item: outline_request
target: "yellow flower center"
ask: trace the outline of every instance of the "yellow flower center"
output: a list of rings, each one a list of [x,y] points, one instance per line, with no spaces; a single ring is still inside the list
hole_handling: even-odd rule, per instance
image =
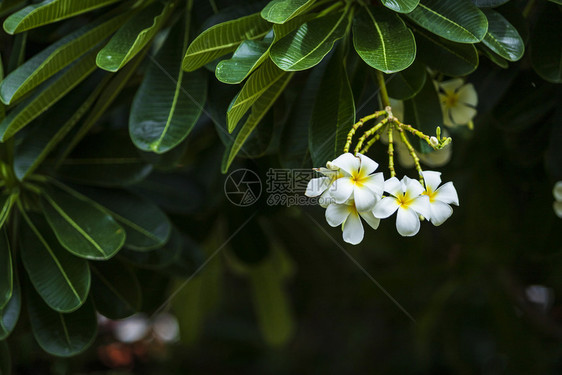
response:
[[[396,199],[400,207],[406,209],[408,208],[412,201],[410,198],[408,193],[402,194],[399,193]]]
[[[427,195],[429,197],[430,203],[433,203],[435,201],[436,193],[436,192],[428,188],[421,194],[423,195]]]
[[[450,109],[451,108],[453,108],[457,106],[459,100],[459,96],[457,93],[451,92],[453,93],[447,93],[445,96],[444,101],[443,101],[445,106]]]

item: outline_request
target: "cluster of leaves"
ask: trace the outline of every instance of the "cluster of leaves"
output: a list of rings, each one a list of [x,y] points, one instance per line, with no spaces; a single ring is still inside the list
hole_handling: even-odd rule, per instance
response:
[[[166,214],[179,208],[161,189],[166,177],[154,173],[154,169],[172,169],[193,157],[203,168],[208,166],[193,149],[187,150],[188,136],[211,120],[226,149],[220,165],[209,165],[226,172],[237,156],[253,158],[277,152],[283,167],[305,167],[322,164],[341,152],[348,130],[363,109],[355,105],[363,101],[371,107],[377,87],[370,75],[377,70],[387,73],[389,96],[405,101],[405,120],[430,133],[443,121],[432,77],[469,75],[477,68],[480,54],[502,67],[522,57],[529,32],[520,7],[507,0],[415,0],[375,1],[275,0],[268,2],[217,2],[220,10],[211,8],[216,2],[185,0],[46,0],[30,4],[23,0],[3,0],[0,7],[5,32],[13,35],[7,67],[0,83],[1,196],[0,227],[0,341],[13,332],[24,304],[34,334],[41,347],[53,355],[70,356],[83,351],[96,336],[96,311],[111,318],[123,318],[141,309],[141,286],[132,265],[177,270],[191,255],[194,245],[172,225]],[[561,40],[549,38],[560,33],[560,14],[557,4],[542,5],[531,39],[533,67],[546,81],[561,82],[560,60]],[[115,109],[126,105],[127,117],[109,121]],[[28,39],[48,45],[38,53],[27,47]],[[169,183],[186,192],[185,175]],[[192,206],[195,195],[179,201]],[[255,285],[264,285],[260,278],[268,272],[257,275]],[[217,84],[211,74],[230,86]],[[221,150],[212,144],[212,155]]]

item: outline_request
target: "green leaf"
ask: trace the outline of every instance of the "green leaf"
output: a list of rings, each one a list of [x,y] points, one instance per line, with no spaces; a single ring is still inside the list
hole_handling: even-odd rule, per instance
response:
[[[35,289],[46,303],[54,310],[62,312],[70,312],[79,308],[86,300],[90,287],[90,271],[86,260],[76,257],[64,249],[59,243],[43,217],[38,215],[29,216],[24,213],[25,222],[22,226],[21,245],[20,250],[21,258],[30,279]]]
[[[10,299],[6,305],[2,308],[0,308],[0,340],[5,340],[11,333],[14,329],[16,325],[20,315],[21,309],[21,290],[19,282],[17,278],[14,278],[13,287],[13,291]]]
[[[81,56],[116,30],[128,16],[126,12],[108,20],[106,17],[87,25],[72,33],[64,37],[30,59],[7,76],[0,84],[0,98],[4,104],[11,104]]]
[[[10,244],[4,227],[0,233],[0,310],[4,308],[12,297],[14,280],[13,273],[13,268]]]
[[[338,51],[332,57],[323,76],[313,109],[312,118],[309,129],[309,149],[313,165],[324,165],[328,160],[332,160],[338,155],[342,153],[348,133],[355,121],[355,105],[350,83],[342,61],[342,53]]]
[[[5,222],[9,216],[14,203],[17,200],[18,196],[17,194],[5,194],[0,197],[0,228],[2,228]]]
[[[432,79],[427,79],[422,89],[414,98],[404,101],[404,122],[413,126],[427,135],[435,134],[437,126],[443,127],[443,116],[440,101]],[[434,150],[424,141],[417,139],[411,144],[424,153]]]
[[[478,50],[482,52],[488,59],[498,66],[503,69],[507,69],[509,66],[509,62],[491,50],[491,49],[484,45],[478,45]]]
[[[207,88],[206,74],[198,73],[184,73],[181,64],[181,60],[186,47],[188,38],[186,25],[182,22],[178,22],[170,31],[166,41],[157,54],[151,61],[142,83],[135,96],[129,118],[129,130],[131,138],[137,147],[145,151],[152,151],[160,154],[168,151],[180,144],[194,127],[202,112],[205,103]]]
[[[231,84],[237,84],[241,82],[265,60],[269,56],[266,54],[272,42],[272,38],[265,37],[263,41],[257,41],[253,40],[243,41],[236,50],[230,59],[223,60],[216,66],[215,74],[218,80],[224,83]]]
[[[562,83],[562,65],[561,61],[562,51],[562,38],[556,37],[562,35],[562,23],[559,9],[556,5],[546,3],[538,17],[531,39],[531,58],[532,64],[537,73],[544,79],[549,82],[556,83]]]
[[[280,80],[284,77],[284,72],[269,60],[267,60],[253,75],[248,79],[232,104],[228,110],[227,115],[228,130],[230,134],[236,127],[239,122],[249,109],[253,106],[255,102]]]
[[[72,0],[46,0],[38,4],[30,5],[9,16],[4,22],[4,30],[9,34],[17,33],[47,24],[55,22],[114,3],[121,0],[82,0],[78,1]]]
[[[132,143],[127,132],[105,131],[90,136],[80,143],[74,152],[68,157],[63,160],[59,169],[59,174],[70,181],[95,186],[122,186],[134,184],[145,178],[151,172],[152,167],[140,158],[136,149]]]
[[[275,69],[279,70],[279,74],[274,79],[253,103],[250,114],[241,129],[237,134],[231,148],[226,150],[221,169],[225,174],[232,162],[259,123],[286,87],[293,75],[281,71],[268,61],[262,66],[271,65]]]
[[[173,3],[168,3],[165,5],[160,2],[154,2],[129,19],[115,34],[98,54],[96,60],[96,64],[101,68],[108,71],[115,72],[119,70],[141,51],[152,39],[160,29],[170,14],[174,7]]]
[[[97,311],[109,319],[122,319],[132,315],[140,310],[142,300],[140,285],[136,276],[128,266],[116,260],[105,262],[99,262],[91,266],[93,279],[92,282],[92,294]]]
[[[189,71],[193,71],[218,58],[226,54],[235,50],[242,41],[263,38],[271,28],[271,24],[264,20],[258,12],[251,15],[239,18],[228,22],[224,22],[207,29],[196,38],[189,46],[185,54],[183,61],[183,70]]]
[[[491,9],[484,9],[484,13],[488,20],[489,26],[488,31],[482,42],[495,53],[510,61],[517,61],[523,56],[525,47],[522,39],[515,27],[499,13]]]
[[[82,352],[92,344],[97,334],[97,320],[95,310],[91,301],[89,300],[79,309],[71,313],[61,313],[50,309],[33,291],[28,291],[27,297],[29,316],[32,332],[40,347],[48,353],[55,356],[64,357],[68,357],[76,355]]]
[[[481,41],[487,32],[488,24],[486,17],[470,0],[458,0],[454,1],[442,0],[424,0],[410,13],[406,16],[424,28],[444,38],[455,42],[464,43],[475,43]]]
[[[277,24],[282,24],[306,10],[309,6],[313,4],[315,0],[271,0],[261,12],[261,16],[268,21]]]
[[[392,10],[401,13],[409,13],[415,9],[418,5],[420,1],[418,0],[381,0],[383,4],[383,5]]]
[[[392,98],[400,100],[405,100],[410,99],[416,95],[423,87],[425,83],[427,75],[425,65],[416,61],[408,68],[398,73],[396,73],[391,77],[386,85],[387,87],[388,95]]]
[[[184,245],[184,241],[181,235],[177,229],[172,228],[169,239],[163,247],[148,251],[142,251],[130,250],[126,248],[121,251],[119,255],[124,258],[130,263],[136,267],[151,269],[161,269],[168,266],[177,261]]]
[[[17,132],[36,118],[43,112],[58,101],[95,70],[95,54],[98,49],[94,49],[74,63],[47,81],[42,84],[36,93],[12,110],[0,124],[1,142],[10,138]]]
[[[109,189],[100,189],[84,188],[79,190],[99,205],[119,223],[125,229],[126,235],[125,247],[139,251],[146,251],[161,247],[168,241],[171,231],[171,224],[168,218],[156,205],[149,201],[125,190]]]
[[[270,52],[271,58],[280,69],[287,71],[296,71],[305,70],[317,65],[332,48],[335,42],[344,36],[346,30],[348,25],[348,16],[346,11],[330,14],[305,23],[298,28],[282,38],[273,45]]]
[[[361,58],[370,66],[386,73],[391,73],[400,71],[405,69],[413,63],[416,53],[416,46],[414,37],[412,32],[406,25],[399,16],[392,12],[370,6],[368,7],[363,7],[354,20],[353,25],[353,41],[355,49]]]
[[[14,162],[14,170],[16,177],[21,181],[34,172],[54,149],[74,127],[86,113],[88,109],[92,106],[111,77],[104,72],[98,71],[91,75],[84,84],[80,85],[72,91],[64,98],[50,109],[40,123],[35,125],[30,131],[26,132],[22,140],[16,143]]]
[[[478,53],[474,45],[456,43],[426,32],[417,31],[416,38],[418,49],[418,55],[421,61],[422,61],[431,68],[450,76],[462,76],[470,74],[477,68],[479,61]]]
[[[8,344],[4,341],[3,341],[1,342],[0,343],[0,375],[7,375],[12,374],[11,356],[10,351]]]
[[[53,186],[45,190],[41,200],[43,211],[50,225],[61,245],[74,255],[82,258],[96,260],[105,260],[114,256],[125,243],[125,231],[114,219],[89,200],[68,188],[63,189]]]
[[[478,7],[482,8],[493,7],[497,7],[508,2],[510,0],[472,0],[473,3]]]

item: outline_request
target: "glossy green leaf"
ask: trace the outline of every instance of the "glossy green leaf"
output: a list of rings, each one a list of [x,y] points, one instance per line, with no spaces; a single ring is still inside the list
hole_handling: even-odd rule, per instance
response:
[[[11,353],[8,345],[5,341],[1,341],[0,344],[0,375],[8,375],[12,374]]]
[[[85,26],[53,43],[47,48],[34,56],[8,75],[0,84],[0,98],[4,104],[11,104],[81,56],[101,41],[113,33],[122,23],[128,17],[126,12],[108,20],[106,17]]]
[[[85,259],[104,260],[111,258],[119,251],[124,244],[126,235],[124,229],[108,214],[102,210],[89,200],[70,189],[53,186],[45,190],[41,200],[43,211],[60,244],[74,255]]]
[[[0,308],[0,340],[5,340],[11,333],[14,329],[16,325],[20,315],[22,302],[21,299],[21,288],[18,279],[14,277],[13,291],[10,299],[6,305],[2,308]]]
[[[86,300],[90,287],[90,272],[87,261],[71,254],[60,245],[52,231],[43,217],[38,215],[29,216],[24,213],[25,221],[22,225],[20,254],[27,273],[35,289],[46,303],[54,310],[62,312],[70,312],[79,308]]]
[[[17,33],[74,16],[86,12],[112,4],[121,0],[82,0],[78,1],[70,0],[45,0],[37,4],[30,5],[9,16],[4,22],[4,30],[9,34]]]
[[[406,16],[413,21],[424,28],[444,38],[455,42],[464,43],[475,43],[481,41],[487,32],[488,24],[486,17],[470,0],[457,0],[453,1],[441,0],[424,0],[410,13]]]
[[[383,5],[392,10],[401,13],[409,13],[415,9],[418,5],[420,1],[418,0],[382,0],[380,1],[384,4]]]
[[[105,262],[99,262],[91,266],[92,274],[92,294],[97,311],[106,317],[112,319],[122,319],[132,315],[140,310],[141,306],[141,291],[139,283],[136,276],[128,266],[116,260]]]
[[[111,77],[100,71],[91,75],[85,82],[74,89],[59,102],[54,105],[44,116],[43,120],[24,135],[23,139],[16,143],[14,162],[14,171],[17,178],[23,180],[36,170],[47,157],[74,127],[86,113],[88,109],[92,106]]]
[[[267,52],[272,42],[272,38],[266,36],[263,41],[250,40],[242,42],[233,54],[232,58],[220,61],[216,68],[215,73],[218,80],[224,83],[231,84],[236,84],[241,82],[268,57]]]
[[[89,300],[79,309],[70,313],[62,313],[51,310],[34,292],[28,291],[26,300],[28,304],[29,320],[31,324],[32,332],[40,347],[48,353],[55,356],[64,357],[68,357],[76,355],[82,352],[92,344],[97,334],[97,319],[93,303]]]
[[[503,69],[507,69],[509,66],[509,62],[491,50],[491,49],[484,45],[480,45],[479,47],[478,45],[478,50],[491,61],[498,66]]]
[[[21,129],[58,101],[95,70],[95,55],[98,50],[92,50],[80,59],[41,85],[36,93],[13,109],[0,124],[1,142],[10,138]]]
[[[168,151],[175,147],[183,141],[194,127],[202,112],[205,103],[207,88],[206,75],[200,72],[192,73],[185,73],[182,69],[181,60],[187,44],[187,26],[182,22],[178,22],[170,31],[166,41],[149,65],[142,83],[135,96],[129,118],[129,130],[131,138],[135,145],[142,150],[155,152],[160,154]]]
[[[17,194],[3,194],[0,198],[0,228],[2,228],[5,222],[9,216],[14,203],[17,200],[18,196]]]
[[[514,26],[505,18],[499,13],[491,9],[483,9],[489,23],[488,31],[482,42],[495,53],[510,61],[517,61],[523,56],[525,48],[523,40]]]
[[[236,156],[240,151],[256,127],[286,87],[292,77],[292,73],[288,73],[281,71],[268,61],[262,66],[272,65],[273,69],[277,69],[279,74],[271,81],[260,95],[252,104],[250,114],[244,124],[237,133],[231,148],[226,150],[221,169],[224,174],[227,171]]]
[[[298,71],[308,69],[318,64],[330,51],[336,41],[343,37],[348,25],[348,19],[347,12],[337,12],[313,20],[305,23],[275,43],[271,48],[270,54],[272,59],[279,68],[286,71]]]
[[[271,0],[261,12],[261,16],[267,21],[278,24],[282,24],[306,10],[310,5],[314,3],[314,0]]]
[[[427,135],[434,135],[438,126],[443,127],[443,119],[440,101],[432,79],[427,79],[421,91],[412,99],[404,101],[404,122],[413,126]],[[424,141],[417,139],[411,143],[419,150],[424,153],[434,150]]]
[[[2,228],[0,232],[0,309],[3,309],[12,297],[14,280],[12,258],[10,244],[6,233],[6,229]]]
[[[169,239],[164,246],[150,251],[142,251],[130,250],[126,248],[121,251],[119,255],[121,257],[136,267],[151,269],[162,269],[174,263],[179,259],[184,243],[182,236],[177,229],[172,228]]]
[[[284,72],[269,60],[268,60],[248,79],[232,104],[228,110],[227,115],[228,131],[231,133],[246,113],[259,98],[279,81],[284,76]]]
[[[101,68],[108,71],[115,72],[119,70],[141,51],[152,39],[160,29],[172,11],[174,7],[173,3],[164,4],[160,2],[154,2],[130,18],[115,34],[98,54],[96,60],[97,65]]]
[[[327,161],[332,160],[343,151],[347,135],[351,127],[355,122],[355,114],[356,110],[353,95],[348,77],[342,62],[342,53],[338,51],[332,57],[323,76],[313,109],[312,118],[309,128],[309,149],[313,165],[324,165]]]
[[[545,4],[537,20],[531,40],[531,60],[534,68],[539,75],[544,79],[553,83],[562,83],[562,65],[561,61],[562,51],[562,38],[558,37],[562,34],[562,24],[559,8],[553,4]]]
[[[61,176],[73,182],[97,186],[122,186],[134,184],[145,178],[153,168],[141,158],[131,141],[127,132],[122,132],[102,132],[90,136],[80,143],[74,152],[68,157],[63,160],[58,171]]]
[[[394,98],[394,99],[403,100],[409,99],[415,96],[423,87],[427,78],[426,67],[421,63],[416,61],[408,68],[393,75],[386,84],[389,97]]]
[[[457,43],[449,41],[445,39],[429,33],[420,31],[415,33],[418,49],[418,55],[421,61],[431,68],[450,76],[463,76],[472,72],[477,68],[479,61],[478,53],[474,45]]]
[[[472,0],[473,3],[477,6],[481,8],[493,7],[497,7],[504,4],[508,2],[510,0]]]
[[[126,239],[125,246],[131,249],[141,251],[151,250],[162,246],[166,243],[170,236],[171,228],[171,224],[167,216],[154,204],[150,201],[125,190],[109,189],[99,189],[85,188],[80,191],[98,204],[108,213],[125,229],[126,235]]]
[[[412,32],[406,25],[399,16],[392,12],[370,6],[364,7],[358,13],[353,22],[353,41],[355,49],[361,58],[370,66],[386,73],[391,73],[400,71],[405,69],[413,63],[416,53],[416,46],[414,37]]]
[[[271,28],[271,24],[264,20],[258,13],[243,17],[213,26],[202,33],[190,44],[185,54],[183,61],[183,69],[187,71],[193,71],[214,60],[226,54],[235,50],[242,41],[247,40],[259,39],[266,35]]]

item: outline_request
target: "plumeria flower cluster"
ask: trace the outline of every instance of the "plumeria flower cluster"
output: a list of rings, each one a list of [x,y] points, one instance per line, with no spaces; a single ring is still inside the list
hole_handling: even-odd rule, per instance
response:
[[[379,164],[363,154],[344,153],[332,161],[327,163],[326,168],[315,169],[324,176],[309,181],[306,193],[309,197],[321,197],[321,205],[326,208],[326,221],[333,227],[342,226],[344,241],[354,245],[360,243],[364,236],[363,220],[374,229],[378,228],[381,219],[385,219],[396,213],[396,229],[401,236],[413,236],[419,232],[421,220],[426,219],[436,226],[440,225],[452,215],[451,203],[458,206],[458,195],[451,181],[440,186],[441,182],[440,172],[423,171],[424,186],[418,181],[405,176],[399,181],[395,176],[385,181],[382,172],[375,173]]]
[[[478,99],[476,91],[474,87],[471,83],[465,84],[463,80],[459,78],[436,83],[442,108],[444,125],[451,127],[463,125],[467,125],[472,129],[472,119],[477,115],[476,107],[478,103]]]

